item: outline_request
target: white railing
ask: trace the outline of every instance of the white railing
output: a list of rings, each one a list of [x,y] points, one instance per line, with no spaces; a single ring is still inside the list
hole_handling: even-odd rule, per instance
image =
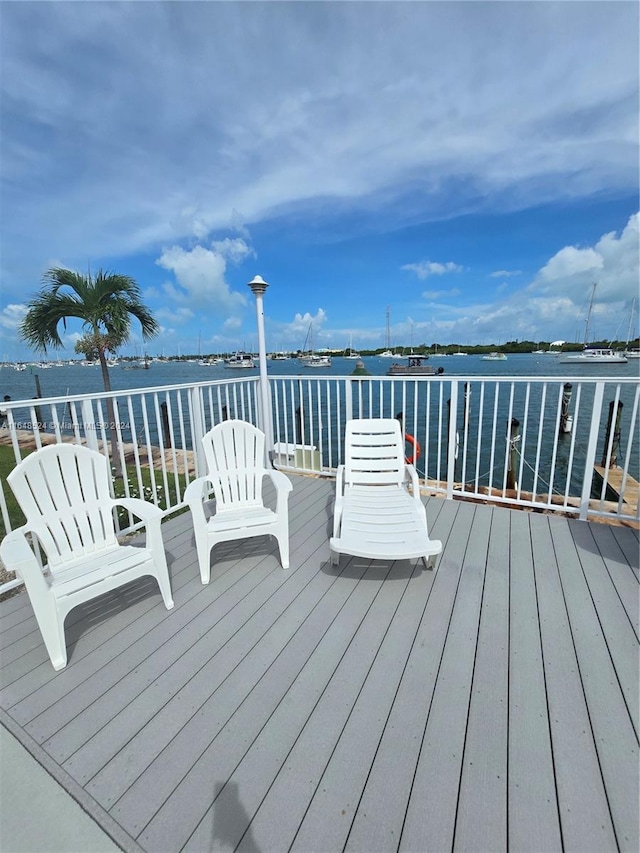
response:
[[[638,522],[639,441],[638,434],[640,387],[637,380],[580,379],[570,386],[562,380],[527,378],[387,377],[269,376],[275,464],[296,471],[331,477],[342,460],[345,422],[352,417],[401,417],[404,432],[415,442],[406,444],[408,457],[420,446],[415,463],[426,492],[440,495],[563,513],[583,520],[596,517]],[[115,494],[146,497],[168,514],[184,507],[184,489],[203,469],[199,438],[213,425],[228,417],[263,425],[257,376],[91,395],[78,395],[7,403],[7,427],[1,431],[8,437],[16,462],[45,443],[67,441],[84,443],[110,457]],[[0,480],[0,510],[5,531],[11,528],[10,492]],[[132,517],[120,520],[122,532],[135,528]]]

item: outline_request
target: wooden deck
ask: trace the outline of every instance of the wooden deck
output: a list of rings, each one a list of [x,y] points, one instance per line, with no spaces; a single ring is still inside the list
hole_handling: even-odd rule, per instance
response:
[[[434,572],[408,564],[342,558],[339,570],[328,564],[333,482],[292,476],[290,571],[280,569],[275,543],[264,539],[217,546],[210,586],[200,583],[189,514],[173,518],[164,527],[176,607],[166,612],[154,582],[144,580],[73,611],[67,621],[69,666],[56,674],[49,663],[25,593],[0,604],[1,720],[125,850],[151,851],[363,851],[638,851],[638,534],[635,530],[468,503],[428,499],[427,508],[432,537],[443,539],[444,549]]]

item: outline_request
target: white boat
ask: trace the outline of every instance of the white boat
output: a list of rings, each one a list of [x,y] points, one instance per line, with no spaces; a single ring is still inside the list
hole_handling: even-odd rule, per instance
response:
[[[395,352],[390,351],[392,350],[386,350],[379,354],[379,357],[386,358],[393,358],[395,359],[402,358],[402,354]]]
[[[313,354],[304,359],[303,366],[311,368],[316,368],[331,367],[332,363],[331,357],[327,355]]]
[[[507,360],[507,356],[502,352],[492,352],[481,357],[482,360],[493,361],[502,361]]]
[[[613,350],[609,348],[585,348],[581,353],[568,353],[561,356],[558,361],[564,364],[581,364],[585,365],[592,364],[614,364],[627,363],[627,358],[625,354]]]
[[[635,349],[637,350],[625,350],[624,352],[624,356],[628,359],[640,359],[640,349]]]
[[[237,352],[225,361],[225,367],[233,369],[251,369],[256,367],[252,354],[241,352]]]

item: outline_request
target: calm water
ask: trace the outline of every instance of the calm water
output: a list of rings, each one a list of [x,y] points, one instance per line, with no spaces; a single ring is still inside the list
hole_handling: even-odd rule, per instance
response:
[[[442,366],[446,376],[467,377],[530,377],[534,379],[557,378],[576,381],[580,378],[605,377],[610,379],[625,378],[638,378],[640,374],[640,359],[613,366],[559,364],[555,356],[518,354],[508,356],[506,361],[483,361],[479,355],[432,357],[429,362],[434,368]],[[103,389],[100,367],[54,366],[48,369],[32,367],[20,372],[8,367],[0,368],[0,398],[8,393],[14,401],[32,399],[37,393],[37,376],[43,398],[88,393],[100,393]],[[110,374],[113,391],[223,379],[232,379],[258,375],[258,370],[232,370],[221,366],[203,366],[196,363],[174,362],[153,362],[149,370],[139,369],[110,368]],[[328,369],[305,368],[295,359],[268,362],[269,376],[301,376],[312,379],[318,377],[351,375],[356,361],[334,356],[332,367]],[[393,360],[371,356],[362,359],[367,370],[374,376],[384,376]]]

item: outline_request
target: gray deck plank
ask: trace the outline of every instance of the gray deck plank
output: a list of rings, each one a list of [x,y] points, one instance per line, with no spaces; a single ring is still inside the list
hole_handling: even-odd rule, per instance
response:
[[[193,578],[190,598],[177,604],[170,619],[161,620],[136,644],[135,652],[124,658],[119,656],[58,702],[30,724],[29,731],[42,742],[62,729],[66,722],[84,712],[87,728],[87,740],[113,717],[116,709],[133,701],[145,687],[162,677],[171,682],[173,689],[178,690],[180,680],[186,681],[192,673],[188,665],[193,655],[187,656],[190,650],[212,625],[218,625],[223,617],[247,596],[263,594],[257,588],[261,582],[278,585],[287,581],[274,552],[265,555],[263,547],[256,553],[251,553],[253,546],[246,542],[242,550],[249,555],[240,561],[235,547],[229,548],[228,570],[214,578],[207,589],[203,589],[198,575]],[[81,717],[74,725],[74,735],[68,743],[63,732],[46,746],[58,760],[64,761],[81,745],[77,741],[84,721]],[[169,677],[168,668],[177,663],[181,675],[177,678],[173,669]],[[291,543],[297,546],[297,531],[292,527]],[[106,701],[96,706],[96,700],[106,693]],[[124,727],[117,731],[116,738],[122,739]]]
[[[577,549],[582,568],[595,609],[597,618],[601,627],[620,687],[624,695],[631,721],[638,736],[638,723],[640,719],[640,692],[638,658],[638,626],[633,624],[622,604],[605,562],[599,552],[590,527],[575,521],[570,526],[570,532]]]
[[[295,851],[381,853],[399,850],[510,849],[525,851],[637,849],[638,535],[634,530],[436,498],[427,501],[431,535],[445,544],[435,572],[416,571],[407,563],[388,564],[344,558],[338,571],[328,563],[334,483],[325,478],[291,476],[294,488],[290,506],[292,570],[281,572],[275,543],[264,538],[217,549],[210,586],[200,584],[189,514],[177,515],[162,524],[177,607],[168,614],[152,581],[71,611],[67,628],[71,651],[68,668],[57,674],[50,665],[25,593],[0,604],[0,697],[3,720],[117,841],[127,848],[156,853],[183,850]]]
[[[473,519],[478,508],[466,503],[447,503],[432,529],[432,535],[443,540],[443,553],[439,560],[431,594],[405,668],[348,835],[345,850],[365,852],[396,850],[399,843],[421,742],[442,655]]]
[[[215,749],[204,758],[219,785],[214,808],[217,812],[224,811],[229,798],[236,799],[239,791],[244,812],[253,815],[286,763],[287,756],[295,747],[313,712],[320,703],[327,704],[327,693],[336,683],[336,671],[345,675],[340,681],[340,707],[344,710],[351,705],[350,691],[354,691],[358,672],[348,668],[347,661],[355,666],[358,662],[358,653],[364,644],[371,654],[371,646],[387,617],[385,611],[394,608],[409,578],[401,578],[398,583],[385,585],[379,582],[388,576],[392,568],[388,562],[369,567],[369,561],[352,561],[356,566],[356,584],[348,600],[322,638],[296,681],[253,740],[227,758]],[[166,809],[147,829],[141,837],[142,846],[153,848],[168,831],[174,839],[178,826],[172,827]],[[189,827],[181,827],[180,843],[188,842],[186,849],[200,849],[202,832],[207,838],[212,828],[207,817],[207,807],[195,834],[190,839]],[[236,844],[240,841],[248,826],[241,822],[233,827]],[[315,746],[330,744],[332,739],[318,731],[317,736],[322,738]],[[227,821],[227,843],[231,840],[232,827]],[[174,819],[178,811],[174,807],[170,813]],[[359,563],[365,563],[364,574]],[[257,841],[259,847],[269,848]]]
[[[98,773],[88,786],[93,795],[109,808],[126,794],[126,802],[119,803],[114,811],[122,822],[132,809],[134,829],[141,823],[147,810],[154,814],[153,803],[167,796],[163,788],[166,783],[158,769],[165,761],[169,762],[170,772],[165,775],[168,781],[180,766],[185,766],[185,772],[204,748],[203,739],[208,733],[199,730],[197,736],[192,733],[194,728],[211,727],[211,716],[218,713],[219,703],[218,688],[226,693],[234,685],[234,696],[238,704],[244,697],[247,684],[252,684],[297,628],[298,606],[303,610],[306,601],[316,595],[316,586],[324,580],[313,568],[311,578],[303,566],[278,589],[274,591],[254,613],[239,612],[237,618],[243,621],[242,630],[234,632],[222,646],[209,648],[205,637],[204,654],[210,658],[193,679],[148,721],[143,695],[138,710],[145,727],[127,744],[127,750],[119,753]],[[138,791],[144,803],[137,807]],[[132,749],[135,759],[128,754]]]
[[[508,802],[509,848],[525,853],[536,853],[563,849],[555,781],[536,588],[536,568],[534,563],[530,527],[530,513],[512,512],[511,518],[510,561],[510,631],[509,664]]]
[[[242,794],[242,801],[247,812],[253,815],[249,837],[245,827],[239,826],[237,839],[239,852],[254,844],[260,849],[289,848],[355,701],[359,694],[391,621],[412,579],[406,570],[394,581],[390,581],[397,563],[387,567],[386,578],[379,565],[368,571],[376,579],[371,583],[373,599],[322,695],[294,739],[285,719],[280,717],[280,726],[267,725],[262,738],[254,744],[232,775],[231,780]],[[265,750],[274,758],[277,750],[283,758],[274,776],[272,767],[271,779],[264,778],[262,770]],[[281,747],[282,739],[290,748],[284,752]],[[359,584],[367,584],[366,577]],[[412,574],[422,570],[414,568]]]
[[[640,848],[638,832],[638,741],[629,712],[625,705],[611,657],[583,572],[575,542],[565,521],[550,524],[555,552],[563,555],[558,564],[583,689],[587,704],[590,723],[618,845],[621,850],[636,851]]]
[[[640,591],[635,573],[631,569],[627,552],[620,547],[620,539],[610,526],[600,525],[590,525],[589,529],[598,550],[604,561],[605,565],[629,620],[635,632],[636,638],[640,636],[639,624],[640,620]]]
[[[507,848],[508,828],[507,812],[508,752],[509,607],[510,531],[510,512],[492,514],[474,670],[455,829],[454,850],[503,850]]]
[[[344,846],[378,746],[429,599],[434,577],[433,572],[418,571],[411,580],[385,635],[379,650],[321,777],[291,846],[291,851],[305,851],[313,849],[316,839],[322,835],[326,849],[341,850]],[[431,530],[438,529],[436,510],[432,510],[430,521]]]
[[[640,531],[627,526],[613,525],[596,525],[596,527],[607,529],[618,545],[628,563],[636,578],[640,581],[640,546],[639,541]]]
[[[88,786],[95,797],[104,797],[105,808],[111,805],[156,756],[157,752],[176,730],[205,703],[223,675],[260,637],[265,621],[275,617],[269,612],[259,613],[262,606],[272,598],[271,610],[281,598],[281,608],[295,595],[296,585],[306,582],[297,572],[285,571],[272,558],[273,566],[266,576],[261,576],[257,570],[244,574],[241,580],[227,587],[223,575],[217,585],[214,580],[206,589],[201,586],[200,600],[208,605],[189,625],[189,631],[168,639],[158,650],[159,661],[153,660],[153,672],[143,669],[144,681],[138,685],[138,671],[134,671],[121,682],[122,690],[115,691],[116,697],[125,692],[117,702],[112,695],[106,696],[106,706],[99,716],[106,721],[95,730],[88,729],[86,742],[70,757],[67,753],[64,767],[74,775],[80,771],[83,783],[101,775]],[[312,541],[304,527],[304,533],[297,531],[292,534],[292,541],[299,546],[298,560]],[[106,793],[107,779],[113,777],[119,790]],[[49,748],[58,750],[65,744],[51,743]],[[305,540],[301,546],[297,539],[298,535]],[[243,561],[251,567],[251,558]]]
[[[571,556],[554,551],[550,522],[566,525],[566,520],[531,514],[531,526],[548,704],[559,811],[565,849],[598,852],[616,849],[616,840],[592,733],[557,565]]]
[[[478,508],[473,520],[469,534],[470,547],[466,550],[458,589],[422,743],[399,848],[400,851],[432,850],[451,850],[453,845],[458,797],[480,615],[480,610],[490,537],[490,527],[493,514]]]
[[[221,790],[250,745],[284,701],[291,707],[291,723],[295,725],[295,715],[301,711],[301,702],[315,701],[327,671],[331,672],[336,664],[326,636],[336,620],[350,631],[350,622],[357,622],[362,602],[353,593],[367,567],[363,561],[358,567],[351,563],[339,574],[324,570],[328,585],[310,615],[256,685],[239,704],[231,691],[227,690],[220,698],[215,714],[210,713],[208,719],[210,743],[179,781],[177,785],[145,830],[145,838],[169,838],[176,848],[182,845],[208,812],[215,797],[211,782],[213,773]],[[342,632],[334,629],[332,635],[337,654],[342,652],[344,640]],[[313,657],[315,669],[307,665],[321,641],[326,654]],[[294,696],[302,690],[307,691],[296,699],[286,695],[291,691]],[[180,756],[184,747],[176,742],[175,752]],[[208,720],[199,720],[199,725],[206,725]],[[181,816],[179,821],[174,820],[176,814]],[[171,759],[168,753],[162,760]]]

